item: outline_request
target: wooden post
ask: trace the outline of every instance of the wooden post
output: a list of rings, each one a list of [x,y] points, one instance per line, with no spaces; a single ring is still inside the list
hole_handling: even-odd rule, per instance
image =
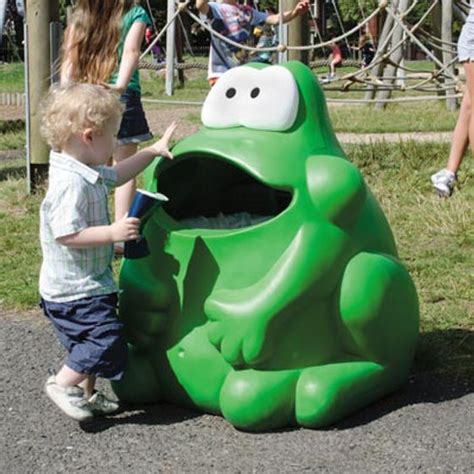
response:
[[[386,43],[394,22],[391,16],[387,15],[385,19],[377,46],[377,50],[373,62],[377,61],[380,57],[384,55],[388,49],[389,43]],[[366,100],[370,100],[374,99],[376,92],[377,86],[368,86],[367,91],[364,98]],[[377,77],[382,73],[384,66],[383,62],[374,66],[371,70],[372,75]],[[393,1],[393,6],[396,7],[398,2],[398,0]]]
[[[176,26],[176,39],[175,43],[176,47],[176,59],[177,63],[183,63],[183,33],[182,31],[183,27],[178,16],[176,19],[175,23],[178,22]],[[185,78],[183,69],[177,69],[177,75],[180,87],[184,87]]]
[[[59,20],[59,6],[56,0],[27,0],[26,9],[26,39],[25,84],[27,96],[27,108],[26,112],[27,130],[27,154],[28,192],[34,192],[37,187],[47,174],[49,155],[49,150],[40,133],[41,118],[40,113],[40,103],[49,88],[51,75],[50,36],[50,22]]]
[[[400,64],[404,54],[404,47],[402,46],[395,50],[390,56],[392,63],[387,65],[383,70],[383,75],[389,79],[383,79],[383,84],[387,86],[393,85],[394,81],[393,77],[396,76],[398,67],[394,65]],[[385,100],[391,97],[391,90],[383,90],[378,92],[377,96],[378,100],[375,106],[376,111],[384,109],[387,103]],[[392,35],[391,41],[391,45],[394,46],[400,42],[404,35],[402,28],[398,24]],[[400,0],[398,4],[398,13],[403,13],[406,11],[411,0]]]
[[[166,73],[165,94],[168,96],[172,96],[174,92],[174,75],[175,53],[175,34],[176,24],[174,20],[169,26],[166,33]],[[174,0],[167,0],[167,22],[169,22],[175,13],[175,5]]]
[[[308,19],[307,13],[297,17],[288,24],[288,44],[292,46],[300,46],[309,44],[309,34]],[[298,60],[308,65],[309,52],[307,51],[288,51],[288,60]],[[285,0],[282,2],[283,6],[283,11],[279,13],[281,14],[285,11],[292,10],[296,4],[296,0]]]
[[[432,27],[433,35],[437,37],[437,38],[441,38],[442,34],[442,7],[439,1],[434,8],[432,15]],[[436,58],[441,62],[443,62],[443,58],[442,51],[435,48],[433,52]],[[436,95],[441,96],[446,93],[443,91],[438,91]],[[439,70],[439,66],[435,64],[436,70]],[[443,78],[440,77],[440,81],[444,82]]]
[[[452,32],[453,22],[453,0],[442,0],[442,15],[441,36],[443,41],[448,42],[452,42],[453,36]],[[446,106],[448,110],[453,111],[457,108],[457,102],[456,98],[452,97],[446,99]],[[444,50],[442,55],[443,57],[443,64],[448,65],[454,58],[451,52]],[[455,88],[453,87],[446,90],[446,95],[451,96],[455,94]],[[453,64],[446,69],[454,75],[454,66]],[[452,82],[451,78],[446,80]]]

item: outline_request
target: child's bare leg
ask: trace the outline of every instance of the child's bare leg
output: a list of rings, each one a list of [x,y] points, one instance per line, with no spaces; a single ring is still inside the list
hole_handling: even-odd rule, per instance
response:
[[[84,391],[84,397],[88,399],[93,395],[96,381],[96,377],[90,375],[85,379],[79,384],[78,384]]]
[[[60,370],[55,377],[56,382],[59,386],[66,387],[78,385],[88,378],[87,374],[79,373],[68,367],[68,366],[64,365]]]
[[[128,212],[136,190],[136,182],[134,179],[115,189],[115,220],[119,220]],[[121,162],[136,153],[138,148],[136,144],[126,144],[118,147],[113,157],[115,163]]]

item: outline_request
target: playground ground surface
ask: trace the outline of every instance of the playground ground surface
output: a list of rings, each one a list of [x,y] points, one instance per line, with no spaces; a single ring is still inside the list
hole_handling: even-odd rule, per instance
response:
[[[435,371],[414,371],[407,384],[399,391],[326,430],[311,430],[294,428],[268,433],[251,434],[238,431],[221,418],[169,405],[158,405],[127,407],[120,414],[81,425],[59,413],[41,390],[49,368],[58,366],[64,354],[50,327],[38,310],[26,312],[0,312],[0,344],[2,348],[0,367],[1,386],[2,440],[0,446],[2,473],[101,472],[105,473],[186,472],[201,473],[216,472],[339,472],[343,473],[392,472],[473,472],[474,462],[472,458],[474,387],[472,378],[446,373],[441,376]]]
[[[3,351],[0,366],[0,408],[3,415],[0,448],[0,467],[3,472],[236,472],[473,472],[474,380],[473,352],[474,340],[472,277],[474,224],[472,219],[473,169],[468,160],[460,176],[460,186],[450,200],[440,200],[432,193],[428,175],[444,164],[449,144],[438,142],[450,136],[449,132],[429,132],[412,136],[407,125],[402,138],[417,138],[401,142],[398,132],[391,136],[338,135],[350,158],[361,170],[387,215],[397,240],[401,257],[415,280],[419,292],[422,330],[414,367],[408,383],[399,391],[326,430],[291,429],[263,434],[250,434],[237,431],[221,418],[167,405],[126,408],[121,414],[81,426],[58,413],[41,391],[48,369],[60,365],[63,353],[50,327],[35,307],[39,257],[37,241],[37,213],[41,195],[26,197],[24,158],[22,131],[0,137],[0,206],[2,229],[0,235],[0,347]],[[177,118],[182,120],[177,139],[197,129],[196,108],[158,108],[147,111],[153,131],[159,135],[167,121]],[[0,111],[0,120],[22,119],[22,109],[9,108]],[[364,144],[349,144],[354,140],[363,140]]]

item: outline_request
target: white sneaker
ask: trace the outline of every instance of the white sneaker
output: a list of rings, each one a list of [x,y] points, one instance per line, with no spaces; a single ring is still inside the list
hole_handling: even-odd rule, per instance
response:
[[[106,397],[104,394],[97,390],[87,401],[89,408],[94,415],[109,415],[114,413],[118,411],[119,407],[119,403]]]
[[[442,169],[436,173],[431,176],[431,180],[435,189],[441,197],[448,197],[453,193],[454,186],[456,179],[456,175],[450,171],[446,169]]]
[[[83,390],[77,386],[63,387],[57,384],[54,376],[50,376],[47,380],[45,386],[45,391],[48,397],[68,416],[78,421],[86,421],[91,420],[94,416],[88,405],[88,401],[84,398]]]

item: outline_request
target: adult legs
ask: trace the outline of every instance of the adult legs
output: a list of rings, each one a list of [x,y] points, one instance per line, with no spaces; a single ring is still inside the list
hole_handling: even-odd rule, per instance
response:
[[[456,174],[461,164],[465,152],[469,144],[471,134],[470,130],[472,121],[471,118],[472,111],[470,94],[469,89],[466,89],[462,102],[457,122],[453,133],[453,137],[449,156],[446,168],[454,174]]]
[[[474,98],[474,62],[469,61],[469,62],[464,63],[464,67],[466,79],[466,85],[467,87],[465,95],[469,95],[468,112],[469,118],[468,133],[469,143],[474,144],[474,107],[472,107],[472,98]],[[459,160],[458,169],[462,160],[462,155]],[[474,152],[474,149],[471,150]]]
[[[474,63],[467,61],[464,65],[467,84],[458,118],[453,134],[452,142],[448,161],[445,168],[434,174],[431,178],[433,185],[441,197],[448,197],[453,191],[456,179],[456,175],[461,165],[465,153],[469,143],[474,143],[474,122],[472,102],[474,95]]]

